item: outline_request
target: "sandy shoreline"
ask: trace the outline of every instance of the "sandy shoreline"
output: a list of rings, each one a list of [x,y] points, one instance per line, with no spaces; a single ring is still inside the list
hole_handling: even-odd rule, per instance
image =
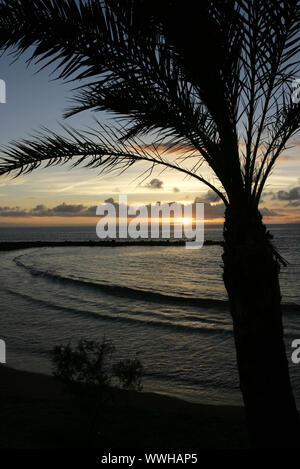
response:
[[[0,365],[0,396],[9,395],[13,397],[29,398],[34,399],[64,399],[68,398],[62,385],[50,375],[11,368],[5,365]],[[175,397],[152,392],[135,392],[131,391],[129,394],[129,400],[139,406],[144,407],[169,408],[169,410],[175,410],[182,409],[188,412],[197,413],[205,413],[217,416],[237,417],[244,418],[244,410],[241,406],[219,405],[194,403]]]
[[[236,406],[221,406],[190,403],[177,398],[148,392],[122,392],[122,397],[107,408],[107,444],[126,448],[130,434],[135,438],[139,447],[154,447],[159,444],[163,447],[168,447],[171,440],[177,448],[193,447],[196,443],[204,448],[233,448],[248,447],[244,408]],[[74,402],[72,396],[68,395],[60,384],[50,376],[31,372],[16,370],[1,364],[0,369],[0,405],[2,417],[0,428],[0,447],[22,448],[43,447],[72,447],[73,443],[78,447],[77,435],[72,424],[72,434],[64,428],[66,424],[65,419],[66,414],[77,421],[83,418],[82,411]],[[152,427],[158,425],[161,432],[160,440],[155,439]],[[62,446],[56,439],[62,432],[67,440]],[[24,435],[24,424],[28,431]],[[123,427],[128,427],[125,433]],[[175,421],[176,425],[169,423]]]

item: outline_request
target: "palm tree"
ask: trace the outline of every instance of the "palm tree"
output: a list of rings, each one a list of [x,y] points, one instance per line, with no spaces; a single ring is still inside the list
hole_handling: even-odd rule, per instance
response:
[[[101,126],[98,121],[94,130],[82,132],[65,127],[61,135],[45,130],[31,139],[14,142],[6,148],[0,166],[0,175],[12,172],[23,173],[35,169],[45,162],[49,165],[70,162],[100,168],[104,171],[124,170],[139,161],[148,162],[149,175],[154,166],[161,165],[189,175],[216,192],[225,205],[224,244],[224,281],[228,294],[233,325],[240,382],[252,442],[259,447],[287,447],[297,445],[300,434],[298,415],[291,387],[283,337],[281,298],[278,274],[283,260],[273,247],[270,235],[263,223],[258,206],[265,183],[279,156],[300,126],[299,105],[291,100],[291,81],[298,73],[300,18],[299,2],[292,0],[205,0],[198,2],[173,0],[166,2],[159,0],[0,0],[0,48],[12,48],[17,57],[27,50],[32,51],[31,60],[42,67],[55,65],[54,73],[58,79],[79,81],[72,108],[66,111],[66,117],[85,110],[113,112],[119,118],[115,126]],[[202,174],[205,166],[210,168],[214,176],[209,179]],[[173,157],[174,148],[179,156]]]

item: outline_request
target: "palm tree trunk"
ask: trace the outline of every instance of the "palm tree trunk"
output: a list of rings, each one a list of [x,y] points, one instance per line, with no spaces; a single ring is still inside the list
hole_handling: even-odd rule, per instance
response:
[[[299,419],[290,383],[288,365],[283,338],[280,285],[278,276],[280,264],[276,253],[270,241],[271,237],[262,222],[262,218],[258,210],[231,206],[226,209],[224,229],[224,282],[228,293],[233,324],[240,384],[243,396],[250,435],[253,446],[263,448],[282,448],[299,446],[300,438]]]

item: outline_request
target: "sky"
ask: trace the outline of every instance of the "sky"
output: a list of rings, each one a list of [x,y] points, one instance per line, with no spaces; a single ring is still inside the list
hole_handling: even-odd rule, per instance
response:
[[[41,168],[31,173],[14,179],[10,176],[0,177],[0,225],[29,225],[94,223],[98,219],[92,216],[94,207],[112,198],[117,202],[119,194],[127,194],[129,203],[146,204],[158,201],[169,202],[191,203],[196,200],[206,203],[206,222],[222,222],[223,206],[205,185],[192,178],[187,179],[180,173],[170,170],[162,172],[158,168],[146,181],[139,177],[145,168],[142,164],[136,164],[128,171],[122,174],[99,175],[97,169],[76,168],[72,169],[67,165],[48,168]],[[28,137],[43,126],[55,131],[61,132],[59,123],[68,124],[75,128],[82,129],[88,126],[95,126],[92,113],[86,112],[66,120],[62,117],[63,111],[69,106],[74,84],[66,84],[49,77],[49,69],[36,73],[38,69],[35,65],[27,66],[25,54],[15,64],[12,57],[5,53],[0,59],[0,78],[6,82],[6,103],[0,103],[0,147],[18,139]],[[266,223],[281,223],[300,222],[300,137],[292,139],[290,147],[282,155],[269,179],[264,192],[260,207]],[[97,113],[97,118],[102,122],[108,123],[112,116],[106,113]]]

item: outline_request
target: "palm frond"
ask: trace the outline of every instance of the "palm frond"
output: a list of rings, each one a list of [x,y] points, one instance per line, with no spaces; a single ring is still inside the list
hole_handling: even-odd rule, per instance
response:
[[[193,148],[187,147],[184,143],[167,141],[161,138],[151,144],[147,144],[139,138],[135,137],[122,142],[120,137],[124,137],[124,129],[108,127],[97,121],[98,128],[79,132],[73,128],[62,125],[65,135],[60,135],[45,128],[30,139],[10,143],[3,151],[4,155],[0,161],[0,175],[11,173],[16,175],[29,173],[39,167],[44,163],[46,167],[70,163],[75,167],[80,165],[91,168],[99,168],[100,173],[123,172],[137,162],[147,162],[149,166],[146,172],[149,176],[155,166],[161,165],[172,170],[177,170],[184,174],[194,178],[203,183],[215,192],[227,206],[227,198],[221,190],[195,170],[195,163],[191,163],[194,158],[198,162],[200,155],[195,153]],[[183,166],[182,159],[188,160],[189,166]],[[172,150],[176,152],[175,156]]]
[[[51,66],[56,77],[63,80],[80,80],[80,85],[76,87],[72,106],[65,113],[66,117],[85,110],[108,111],[115,113],[120,123],[125,119],[125,131],[113,142],[120,147],[128,140],[156,132],[189,145],[199,156],[199,161],[192,164],[191,169],[199,168],[204,160],[216,175],[230,200],[240,196],[257,203],[268,175],[286,143],[299,127],[299,107],[290,100],[289,80],[299,73],[300,6],[298,0],[203,0],[199,2],[189,2],[184,9],[180,0],[173,0],[169,2],[136,0],[0,0],[0,48],[13,50],[17,57],[28,49],[33,50],[30,60],[42,67]],[[64,158],[58,147],[59,142],[68,154],[75,149],[55,136],[56,146],[51,149]],[[29,140],[19,150],[29,157]],[[38,164],[37,150],[44,151],[43,145],[34,147],[36,168]],[[238,146],[242,140],[246,149],[242,152]],[[53,144],[53,134],[49,133],[49,145]],[[187,161],[183,156],[177,167]],[[38,139],[30,143],[38,146]],[[40,142],[45,143],[45,135]]]

